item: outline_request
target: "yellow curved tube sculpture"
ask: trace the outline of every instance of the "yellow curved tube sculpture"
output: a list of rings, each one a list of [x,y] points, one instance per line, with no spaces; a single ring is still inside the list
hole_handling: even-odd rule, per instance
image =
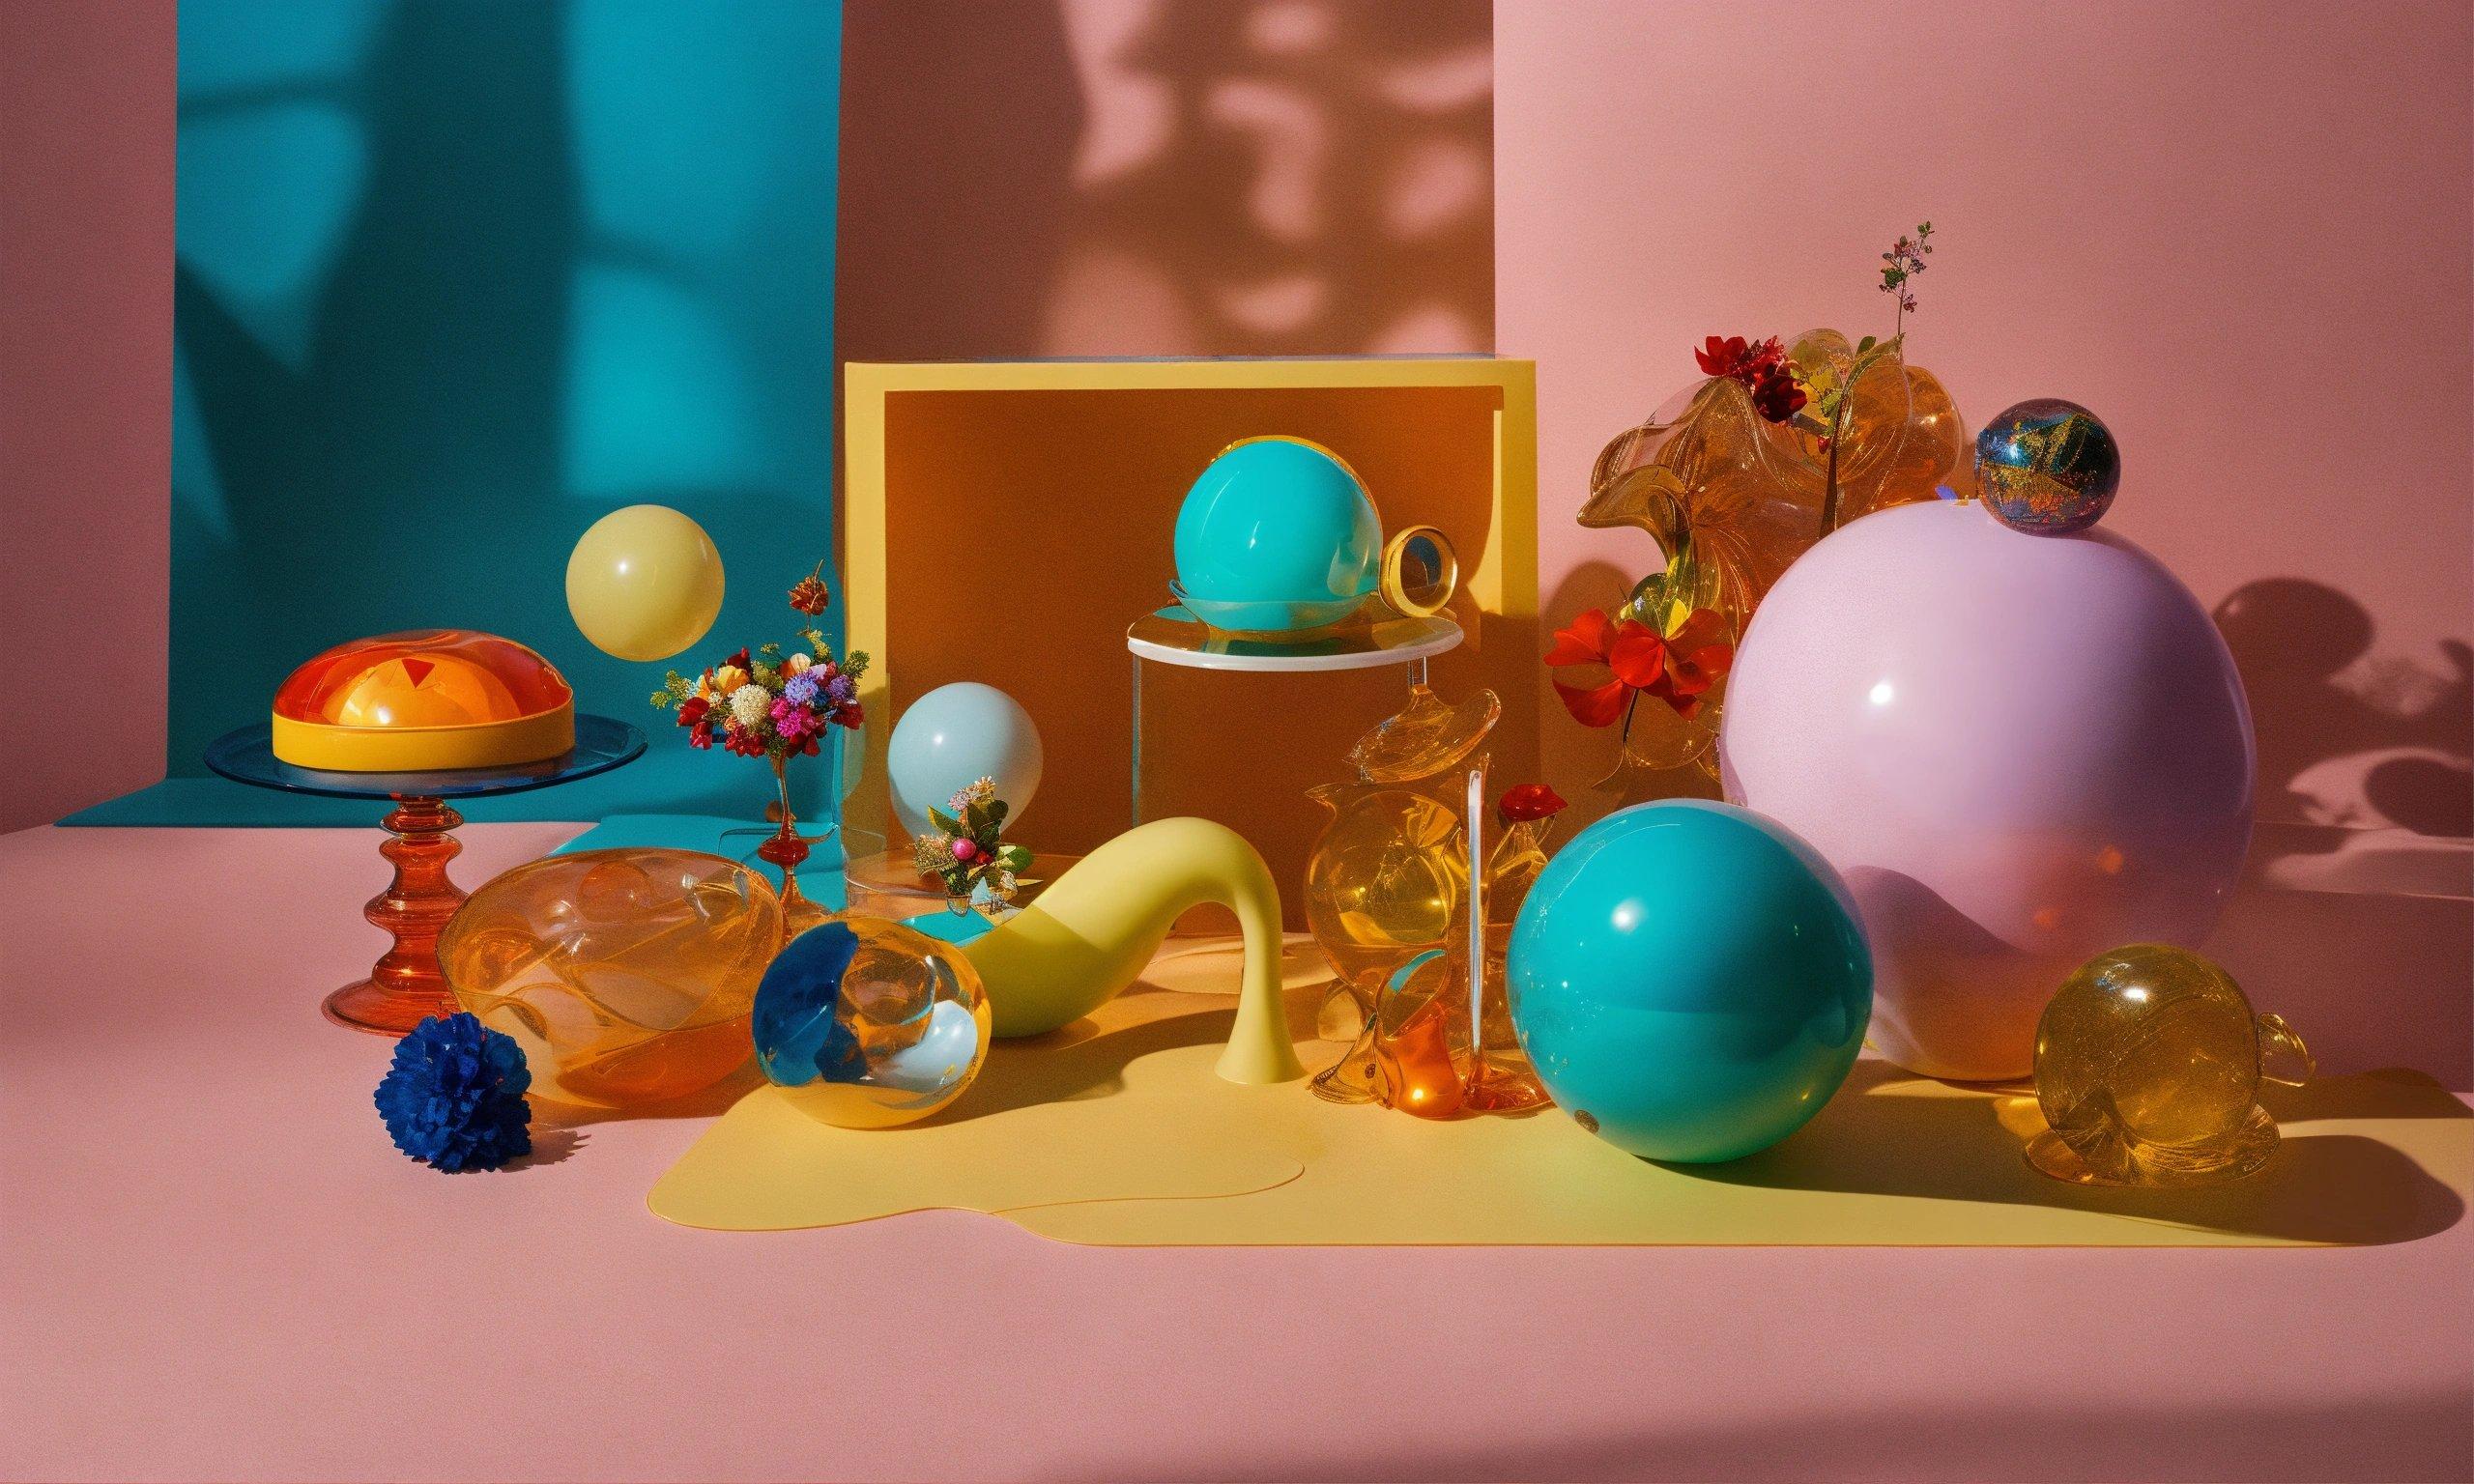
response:
[[[1288,1033],[1281,995],[1282,923],[1276,885],[1259,854],[1237,833],[1204,818],[1177,817],[1144,823],[1098,847],[1047,887],[1032,904],[963,949],[980,975],[999,1039],[1049,1033],[1091,1012],[1134,983],[1184,910],[1206,901],[1225,904],[1237,914],[1245,942],[1239,1001],[1230,1039],[1216,1068],[1222,1078],[1243,1084],[1278,1083],[1305,1075]]]

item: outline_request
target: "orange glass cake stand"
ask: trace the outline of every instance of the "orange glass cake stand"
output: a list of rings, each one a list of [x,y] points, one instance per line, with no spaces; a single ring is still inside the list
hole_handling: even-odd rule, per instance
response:
[[[367,920],[390,935],[393,944],[365,977],[333,992],[323,1003],[328,1017],[352,1029],[401,1037],[425,1018],[456,1011],[437,958],[436,939],[467,895],[448,878],[447,867],[462,848],[451,833],[464,821],[449,800],[529,791],[606,772],[641,756],[647,744],[639,728],[612,718],[581,714],[575,718],[575,746],[567,753],[541,761],[495,767],[391,774],[341,772],[299,767],[273,757],[269,724],[237,729],[209,745],[205,760],[214,771],[236,782],[285,791],[393,802],[381,823],[388,836],[378,848],[394,870],[390,885],[364,906]]]

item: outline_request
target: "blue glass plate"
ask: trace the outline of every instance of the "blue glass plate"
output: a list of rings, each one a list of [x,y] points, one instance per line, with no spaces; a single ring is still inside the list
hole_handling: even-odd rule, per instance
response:
[[[576,745],[565,754],[536,761],[497,767],[396,773],[360,773],[304,768],[277,759],[272,752],[270,724],[262,723],[225,733],[208,746],[204,760],[214,772],[238,783],[291,792],[352,798],[465,798],[513,793],[554,785],[610,771],[639,757],[647,749],[647,739],[638,728],[610,717],[581,713],[575,718]]]

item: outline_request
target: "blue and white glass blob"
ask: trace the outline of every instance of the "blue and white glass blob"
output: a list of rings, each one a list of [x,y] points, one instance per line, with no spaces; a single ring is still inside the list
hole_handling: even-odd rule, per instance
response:
[[[759,1062],[766,1077],[802,1110],[825,1123],[848,1128],[886,1127],[936,1114],[967,1089],[987,1056],[992,1017],[977,971],[957,948],[882,918],[850,917],[829,920],[791,940],[767,969],[757,991],[752,1022]]]

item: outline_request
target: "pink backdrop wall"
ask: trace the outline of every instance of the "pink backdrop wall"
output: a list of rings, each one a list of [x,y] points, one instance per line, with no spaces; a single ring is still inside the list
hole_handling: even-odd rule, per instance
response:
[[[11,0],[0,8],[0,694],[15,699],[0,710],[0,833],[43,822],[160,778],[164,744],[162,671],[166,655],[174,112],[176,78],[175,0]],[[110,711],[64,723],[64,704],[101,686]]]
[[[2469,550],[2474,550],[2469,262],[2469,11],[2460,3],[2222,3],[1973,6],[1882,0],[1860,6],[1561,0],[1499,5],[1495,24],[1498,349],[1539,360],[1543,588],[1557,619],[1614,595],[1615,573],[1645,570],[1650,543],[1635,531],[1584,532],[1569,522],[1598,446],[1697,376],[1689,352],[1706,333],[1790,334],[1822,324],[1886,335],[1891,301],[1878,291],[1878,254],[1921,218],[1937,227],[1910,345],[1974,422],[2025,396],[2066,395],[2104,415],[2126,448],[2124,483],[2110,522],[2168,561],[2220,614],[2244,669],[2261,737],[2262,816],[2467,835]],[[1546,757],[1558,780],[1597,777],[1609,739],[1568,725],[1550,701]]]
[[[1603,597],[1648,556],[1626,533],[1584,534],[1565,519],[1598,442],[1683,385],[1700,334],[1878,328],[1886,301],[1870,284],[1880,246],[1921,215],[1941,228],[1913,345],[1973,415],[2047,391],[2097,406],[2127,443],[2130,476],[2114,519],[2225,611],[2258,712],[2265,816],[2467,835],[2469,509],[2467,14],[2456,4],[2089,6],[1978,12],[1896,0],[1861,10],[1589,3],[1405,7],[1383,0],[945,0],[853,7],[847,25],[840,351],[852,357],[1500,350],[1540,359],[1544,578],[1556,616]],[[171,0],[24,0],[0,10],[1,219],[0,436],[2,682],[24,696],[90,654],[161,655],[175,8]],[[158,767],[161,717],[144,706],[75,730],[28,706],[0,716],[9,770],[0,827],[18,827],[152,780]],[[1551,775],[1585,783],[1604,743],[1550,717]]]

